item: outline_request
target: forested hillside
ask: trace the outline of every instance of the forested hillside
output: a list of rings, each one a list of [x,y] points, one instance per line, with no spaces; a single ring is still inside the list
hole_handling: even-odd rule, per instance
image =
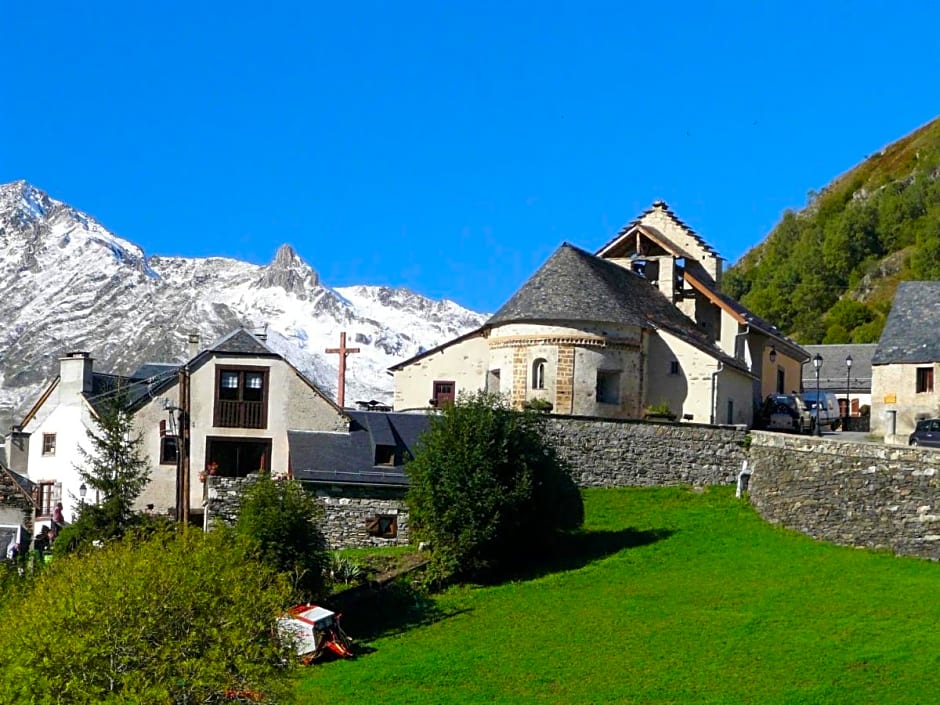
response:
[[[788,211],[764,242],[747,253],[725,275],[723,287],[726,292],[803,343],[865,343],[878,341],[898,281],[940,279],[940,118],[932,122],[873,155],[818,193],[810,193],[809,205],[800,212]]]

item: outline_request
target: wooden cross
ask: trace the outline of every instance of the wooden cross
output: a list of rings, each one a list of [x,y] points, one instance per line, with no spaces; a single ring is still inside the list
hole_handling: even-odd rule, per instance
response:
[[[360,348],[346,348],[346,332],[340,332],[340,348],[329,348],[325,350],[329,354],[339,354],[338,393],[338,404],[340,408],[344,408],[345,396],[346,359],[347,355],[360,352]]]

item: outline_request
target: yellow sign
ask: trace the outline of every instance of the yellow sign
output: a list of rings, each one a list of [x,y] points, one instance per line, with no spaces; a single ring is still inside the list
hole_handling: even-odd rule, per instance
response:
[[[891,393],[889,394],[885,394],[882,401],[886,404],[893,404],[897,403],[897,398],[895,393]]]

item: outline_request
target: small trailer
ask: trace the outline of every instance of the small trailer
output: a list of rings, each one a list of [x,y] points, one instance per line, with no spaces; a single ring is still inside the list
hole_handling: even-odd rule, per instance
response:
[[[328,652],[343,658],[353,657],[351,641],[340,626],[341,615],[319,606],[310,604],[302,604],[290,608],[287,614],[278,619],[278,631],[284,637],[289,638],[294,642],[297,655],[305,665],[310,663]]]

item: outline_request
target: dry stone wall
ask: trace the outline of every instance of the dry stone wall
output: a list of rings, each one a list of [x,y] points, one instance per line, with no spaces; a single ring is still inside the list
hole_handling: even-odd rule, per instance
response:
[[[897,554],[940,560],[940,452],[879,444],[843,442],[829,438],[803,437],[753,431],[750,452],[751,475],[749,494],[751,503],[766,520],[836,544],[889,550]]]
[[[697,486],[735,483],[746,455],[746,431],[742,428],[676,423],[654,423],[625,420],[604,420],[579,417],[551,416],[546,418],[546,432],[561,456],[575,470],[574,481],[582,487],[658,486],[688,484]]]
[[[313,491],[324,508],[324,520],[321,527],[330,548],[407,545],[409,535],[408,514],[402,489],[323,486],[312,488],[308,486],[308,491]],[[250,475],[245,478],[229,478],[214,476],[207,478],[209,484],[206,514],[206,520],[209,527],[218,522],[233,525],[237,519],[242,497],[247,488],[258,479],[258,475]],[[396,535],[392,539],[368,535],[366,521],[376,516],[395,517]]]

